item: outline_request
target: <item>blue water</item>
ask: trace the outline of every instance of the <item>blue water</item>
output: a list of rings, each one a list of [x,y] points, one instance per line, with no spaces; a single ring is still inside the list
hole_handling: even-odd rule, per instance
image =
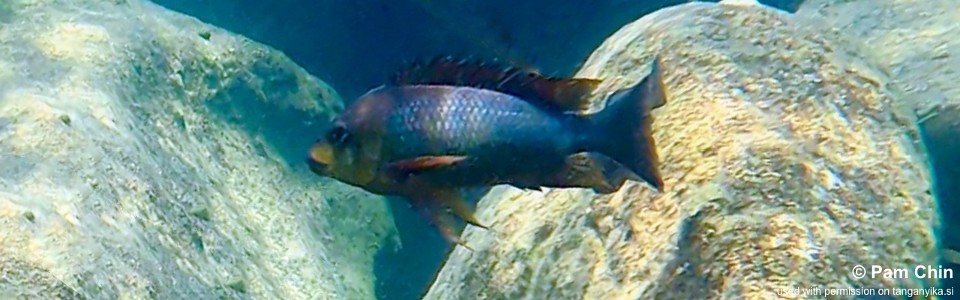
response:
[[[935,130],[938,126],[957,121],[941,118],[929,121],[922,126],[924,137],[931,159],[931,163],[934,167],[934,177],[935,181],[934,191],[938,200],[939,209],[942,219],[946,221],[943,225],[941,241],[944,249],[960,250],[960,220],[960,198],[960,158],[957,154],[957,149],[960,149],[960,141],[954,137],[947,136]],[[945,286],[960,287],[960,278],[951,278],[941,283]],[[955,269],[960,269],[960,264],[954,260],[944,260],[944,264]],[[933,142],[935,141],[948,141],[946,142]]]
[[[154,0],[161,4],[246,36],[281,50],[310,72],[335,87],[345,101],[350,101],[371,88],[377,86],[398,67],[411,60],[449,54],[482,58],[499,58],[534,66],[546,74],[569,75],[603,40],[620,27],[662,7],[688,2],[683,0],[639,1],[608,0],[584,1],[531,0],[527,1],[493,0],[456,3],[433,0],[306,1],[282,0],[272,2],[260,0]],[[377,277],[376,292],[379,299],[418,299],[428,287],[451,247],[401,200],[389,201],[403,246],[396,252],[392,246],[385,247],[376,255],[375,273]],[[960,199],[959,185],[951,178],[960,178],[960,167],[938,168],[937,194],[946,219],[960,220],[960,206],[944,199]],[[960,166],[960,162],[953,154],[960,144],[929,148],[937,165]],[[761,2],[790,11],[795,10],[801,0],[771,0]],[[945,227],[945,246],[960,250],[960,237],[955,237],[949,223]]]

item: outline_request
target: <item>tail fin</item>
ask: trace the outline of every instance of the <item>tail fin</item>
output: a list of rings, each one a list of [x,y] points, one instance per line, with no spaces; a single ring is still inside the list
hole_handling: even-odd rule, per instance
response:
[[[663,106],[666,97],[662,80],[662,72],[659,59],[655,57],[652,68],[651,73],[636,86],[615,92],[608,100],[605,108],[589,117],[591,121],[590,139],[593,146],[589,151],[596,151],[611,158],[631,171],[661,192],[664,185],[659,170],[659,159],[651,132],[652,118],[650,114],[651,110]]]

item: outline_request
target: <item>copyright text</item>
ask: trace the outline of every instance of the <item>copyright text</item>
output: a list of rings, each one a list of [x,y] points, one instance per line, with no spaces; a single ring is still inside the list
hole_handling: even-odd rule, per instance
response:
[[[914,288],[823,288],[819,287],[803,288],[785,288],[776,290],[779,296],[904,296],[908,298],[916,297],[946,296],[950,296],[954,295],[954,288],[928,288],[924,289]]]

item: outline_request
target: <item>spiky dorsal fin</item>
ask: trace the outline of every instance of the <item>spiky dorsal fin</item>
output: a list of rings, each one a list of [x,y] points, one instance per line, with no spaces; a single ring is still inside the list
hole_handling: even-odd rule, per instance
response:
[[[533,70],[520,68],[496,62],[485,62],[473,59],[461,59],[448,56],[436,58],[425,62],[411,64],[395,74],[390,83],[396,85],[415,85],[420,84],[468,86],[477,88],[488,89],[514,95],[548,109],[567,112],[581,111],[588,107],[590,95],[600,84],[600,80],[593,79],[548,77]]]

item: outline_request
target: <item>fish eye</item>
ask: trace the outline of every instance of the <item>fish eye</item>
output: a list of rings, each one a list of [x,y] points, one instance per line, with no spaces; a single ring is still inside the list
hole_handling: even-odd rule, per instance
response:
[[[350,134],[344,126],[334,126],[328,133],[326,139],[333,144],[340,145],[346,142],[350,138]]]

